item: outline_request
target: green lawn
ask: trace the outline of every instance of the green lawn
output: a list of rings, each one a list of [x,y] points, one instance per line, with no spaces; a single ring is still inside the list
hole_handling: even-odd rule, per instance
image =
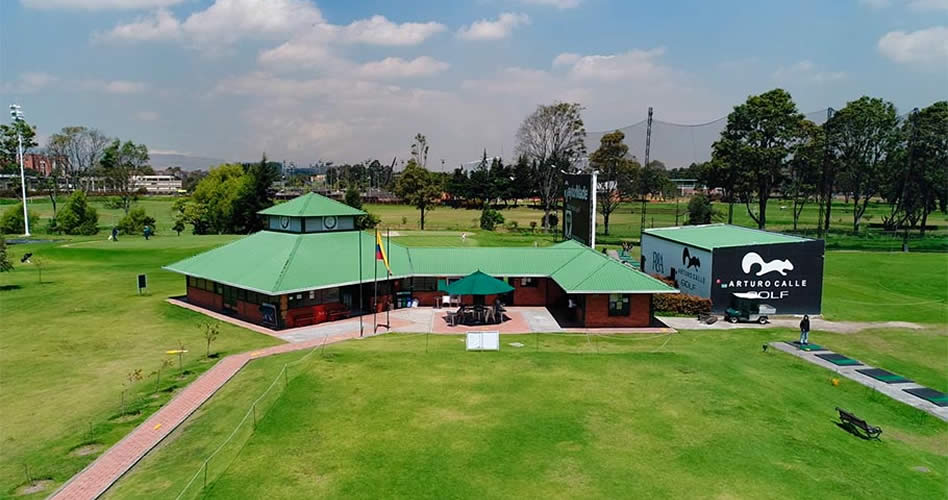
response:
[[[794,337],[795,331],[741,331],[690,332],[650,339],[541,335],[538,350],[533,336],[504,336],[500,353],[465,353],[459,336],[431,336],[427,350],[425,336],[393,335],[329,346],[325,356],[316,354],[259,422],[255,433],[244,432],[209,466],[206,498],[296,498],[300,496],[340,498],[666,498],[720,497],[729,498],[941,498],[948,480],[947,423],[846,380],[834,388],[829,371],[779,352],[760,353],[761,343]],[[175,497],[201,465],[203,459],[233,428],[254,395],[262,391],[286,360],[255,360],[253,370],[241,374],[166,446],[151,454],[109,493],[112,498]],[[868,352],[880,344],[863,338],[908,338],[895,344],[919,347],[900,352],[903,374],[926,371],[943,381],[948,371],[922,350],[948,341],[943,332],[882,330],[858,335],[815,334],[822,343],[844,350]],[[834,406],[845,407],[886,430],[881,441],[863,441],[836,427]],[[202,475],[185,497],[200,496]]]
[[[232,236],[159,237],[147,242],[142,239],[123,238],[118,242],[77,240],[55,246],[50,244],[8,247],[16,265],[14,272],[0,274],[0,316],[4,335],[0,336],[0,495],[12,494],[26,480],[24,466],[28,466],[34,478],[51,478],[57,484],[67,479],[96,456],[76,456],[71,450],[90,441],[104,446],[114,443],[172,396],[175,388],[185,385],[212,364],[199,359],[205,355],[204,340],[196,326],[203,316],[165,303],[165,297],[184,294],[184,282],[180,276],[160,270],[160,266],[234,239]],[[220,338],[211,349],[226,355],[276,343],[274,339],[232,326],[223,326]],[[141,414],[134,417],[120,418],[122,393],[128,373],[139,368],[147,379],[132,385],[128,398],[136,402],[130,406]],[[175,366],[162,377],[159,395],[153,397],[155,375],[148,376],[159,367],[163,358],[174,358]],[[183,371],[177,369],[177,359],[163,353],[182,342],[189,351],[184,357]],[[147,273],[149,288],[144,296],[137,295],[136,274]],[[19,264],[19,257],[26,251],[34,253],[33,264]],[[43,283],[38,282],[37,261],[42,267]]]

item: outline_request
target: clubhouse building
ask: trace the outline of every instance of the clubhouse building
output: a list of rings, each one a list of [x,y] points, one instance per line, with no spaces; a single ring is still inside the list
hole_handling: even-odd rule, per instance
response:
[[[557,319],[574,327],[648,328],[653,323],[652,294],[678,292],[664,283],[577,242],[569,241],[546,247],[487,247],[461,248],[406,247],[393,242],[384,242],[392,274],[376,256],[376,236],[356,229],[356,220],[363,212],[312,192],[259,212],[267,220],[266,229],[223,246],[164,267],[187,277],[187,302],[274,329],[291,328],[330,321],[364,313],[411,305],[440,306],[446,284],[479,270],[507,282],[514,290],[501,296],[484,297],[488,305],[498,299],[507,306],[546,306]],[[458,297],[464,303],[472,303],[472,296]]]

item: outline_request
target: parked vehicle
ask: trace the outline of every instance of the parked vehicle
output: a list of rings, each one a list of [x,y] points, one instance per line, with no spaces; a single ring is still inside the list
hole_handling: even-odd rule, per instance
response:
[[[742,293],[731,293],[731,305],[725,310],[725,319],[731,323],[746,322],[757,322],[764,325],[770,321],[768,315],[776,314],[776,308],[764,303],[762,299],[752,292],[744,292]]]

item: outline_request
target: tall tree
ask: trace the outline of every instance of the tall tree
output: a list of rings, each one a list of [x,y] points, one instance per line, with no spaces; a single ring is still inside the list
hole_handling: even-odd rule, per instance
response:
[[[417,165],[427,170],[427,162],[429,146],[426,136],[418,132],[415,137],[411,146],[411,155]]]
[[[466,200],[470,197],[470,183],[466,171],[461,167],[459,167],[454,170],[452,175],[447,181],[445,187],[446,192],[450,195],[453,201],[453,206],[457,207],[460,202]]]
[[[577,162],[586,154],[586,148],[584,142],[586,132],[581,115],[583,108],[580,104],[558,102],[551,105],[541,105],[521,123],[517,133],[517,152],[534,162],[536,183],[544,210],[543,223],[544,229],[549,230],[550,215],[554,202],[559,197],[562,184],[560,169],[564,168],[572,170]]]
[[[151,169],[148,165],[149,157],[147,147],[142,144],[136,144],[131,141],[122,142],[116,138],[105,150],[100,161],[102,172],[113,190],[117,192],[121,201],[122,207],[127,216],[132,203],[137,197],[134,181],[134,177],[145,173]]]
[[[515,166],[513,168],[512,193],[515,207],[521,198],[531,198],[536,195],[535,183],[533,172],[530,162],[525,156],[520,155]]]
[[[628,146],[623,142],[625,137],[623,132],[617,130],[602,136],[599,148],[591,154],[589,158],[591,166],[598,171],[599,191],[596,204],[603,216],[605,234],[609,236],[609,223],[611,214],[619,207],[623,198],[633,191],[639,165],[628,157]]]
[[[22,151],[24,155],[31,149],[39,145],[35,140],[35,127],[22,120],[17,120],[10,124],[0,124],[0,168],[7,170],[19,170],[18,147],[19,143],[18,136],[22,137]]]
[[[741,178],[737,181],[742,199],[745,203],[748,213],[761,230],[766,227],[766,211],[771,192],[779,183],[781,174],[791,154],[794,145],[799,139],[803,115],[799,112],[789,93],[782,89],[775,89],[757,96],[750,96],[744,104],[739,105],[728,115],[727,126],[714,146],[718,159],[729,165],[740,168]],[[751,208],[751,203],[756,196],[757,213]]]
[[[783,189],[784,195],[790,197],[792,201],[793,231],[797,231],[799,218],[806,203],[817,194],[826,145],[824,132],[823,128],[808,120],[803,120],[801,128],[802,140],[794,147],[792,159],[788,163],[787,173]]]
[[[395,192],[400,198],[420,211],[420,229],[424,230],[426,212],[434,208],[440,199],[442,192],[440,177],[436,176],[415,162],[413,157],[408,162],[396,181]]]
[[[494,157],[490,162],[489,176],[491,188],[491,198],[502,200],[506,208],[509,199],[513,198],[512,177],[512,173],[510,168],[504,164],[500,157]]]
[[[493,197],[493,191],[490,180],[490,176],[489,165],[485,148],[482,159],[479,163],[470,173],[470,178],[469,193],[472,198],[478,201],[481,208],[485,208],[489,204],[489,200]]]
[[[894,105],[879,98],[864,97],[850,102],[827,122],[828,140],[840,159],[840,173],[842,180],[852,196],[853,204],[853,232],[858,234],[860,222],[872,197],[880,193],[886,164],[899,142],[898,120]]]
[[[944,100],[936,102],[920,111],[915,117],[914,125],[917,129],[917,134],[912,144],[915,149],[912,153],[912,159],[921,165],[923,181],[920,186],[923,200],[923,210],[921,224],[921,236],[925,234],[929,214],[936,209],[940,209],[943,213],[948,211],[948,101]]]
[[[647,201],[649,197],[663,194],[667,185],[670,183],[662,163],[656,160],[650,161],[648,165],[640,168],[638,174],[635,178],[635,187],[634,191],[640,196],[641,204],[641,225],[644,230],[646,223],[646,213]]]
[[[740,178],[739,165],[723,159],[730,158],[729,153],[724,151],[732,144],[719,141],[714,144],[712,152],[712,160],[705,163],[699,171],[698,181],[709,190],[720,189],[723,200],[728,206],[727,224],[733,224],[733,210],[737,192],[738,182]]]
[[[59,159],[62,163],[64,175],[76,185],[80,184],[80,177],[89,173],[98,166],[106,148],[110,144],[110,140],[99,130],[83,126],[69,126],[61,129],[59,133],[51,135],[48,142],[48,147]]]
[[[273,185],[280,177],[277,165],[272,162],[268,162],[265,153],[260,162],[244,166],[246,179],[243,185],[243,189],[235,207],[234,206],[237,223],[234,228],[235,232],[244,233],[255,232],[264,229],[264,220],[256,213],[272,206],[275,193]]]

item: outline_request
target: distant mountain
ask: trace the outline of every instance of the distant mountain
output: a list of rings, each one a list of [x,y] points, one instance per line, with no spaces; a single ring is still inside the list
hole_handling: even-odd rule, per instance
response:
[[[161,170],[169,167],[176,166],[180,167],[184,171],[205,170],[227,162],[225,160],[219,159],[193,156],[180,154],[150,153],[150,164],[156,170]]]

